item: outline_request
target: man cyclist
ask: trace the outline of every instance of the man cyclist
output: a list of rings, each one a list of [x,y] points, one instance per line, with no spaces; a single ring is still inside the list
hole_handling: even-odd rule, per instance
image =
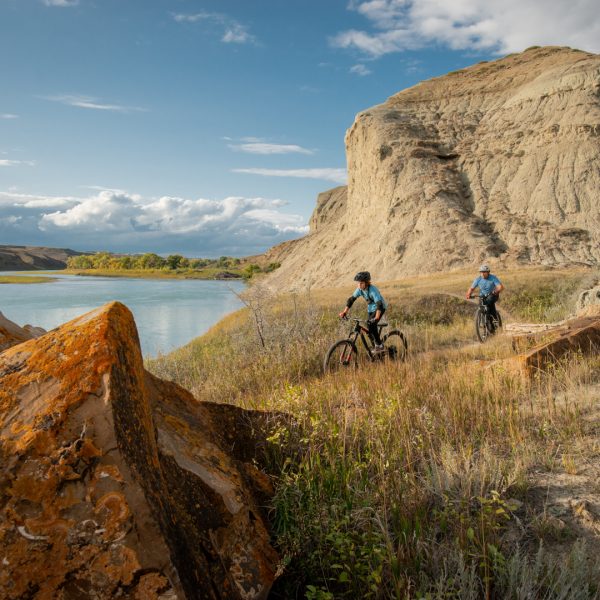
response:
[[[496,276],[490,273],[490,267],[486,264],[482,264],[479,269],[480,275],[476,277],[471,286],[467,291],[466,298],[470,299],[475,288],[479,288],[479,292],[483,299],[483,304],[488,307],[489,313],[492,317],[494,322],[498,322],[498,315],[496,309],[495,304],[499,297],[500,292],[505,288]]]
[[[354,293],[348,298],[345,309],[339,314],[340,318],[345,318],[353,304],[359,297],[363,297],[367,303],[369,333],[372,337],[375,343],[375,352],[383,352],[384,348],[380,338],[378,323],[385,312],[387,304],[377,287],[371,284],[371,274],[366,271],[362,271],[355,274],[354,281],[358,282],[358,286]]]

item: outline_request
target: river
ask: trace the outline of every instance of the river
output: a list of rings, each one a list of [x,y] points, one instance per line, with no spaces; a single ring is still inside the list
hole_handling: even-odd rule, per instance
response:
[[[242,303],[236,295],[244,289],[245,285],[242,281],[223,281],[90,277],[56,274],[49,272],[30,272],[29,275],[45,275],[57,278],[54,282],[35,284],[0,284],[0,310],[4,316],[19,325],[30,324],[49,330],[82,314],[113,300],[117,300],[127,305],[134,315],[144,356],[148,357],[166,353],[185,344],[205,332],[225,315],[241,307]],[[17,275],[13,271],[1,275]]]

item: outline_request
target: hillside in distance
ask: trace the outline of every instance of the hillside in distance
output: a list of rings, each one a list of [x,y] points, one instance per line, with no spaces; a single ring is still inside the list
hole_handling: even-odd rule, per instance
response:
[[[67,249],[27,246],[12,246],[0,245],[0,271],[52,270],[58,270],[66,268],[66,264],[69,257],[81,255],[83,253]]]
[[[349,185],[320,193],[307,236],[268,250],[263,260],[281,262],[283,266],[268,277],[272,284],[282,288],[345,283],[355,271],[367,269],[379,280],[474,266],[485,260],[495,265],[600,265],[600,55],[562,47],[536,47],[419,83],[358,114],[345,136]]]

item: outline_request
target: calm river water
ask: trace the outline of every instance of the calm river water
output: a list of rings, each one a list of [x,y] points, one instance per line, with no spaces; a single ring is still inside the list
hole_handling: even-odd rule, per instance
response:
[[[126,278],[83,277],[64,275],[55,275],[48,271],[44,275],[59,277],[57,281],[39,284],[0,284],[0,310],[7,318],[21,326],[28,323],[48,330],[114,299],[126,304],[134,315],[144,356],[155,356],[159,353],[166,353],[185,344],[205,332],[225,315],[241,307],[242,303],[233,292],[243,291],[245,284],[239,281],[216,281],[167,279],[157,280]],[[38,271],[29,275],[39,275]],[[0,274],[15,275],[9,272]]]

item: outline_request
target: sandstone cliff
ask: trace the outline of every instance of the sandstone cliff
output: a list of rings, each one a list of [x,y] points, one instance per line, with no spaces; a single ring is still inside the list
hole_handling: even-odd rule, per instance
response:
[[[262,507],[271,490],[268,477],[258,469],[261,445],[253,435],[265,428],[266,415],[229,406],[198,403],[189,393],[172,383],[159,380],[144,370],[133,315],[122,304],[114,303],[79,318],[36,339],[28,340],[0,353],[0,596],[4,599],[31,598],[49,600],[58,598],[217,599],[265,599],[275,576],[278,556],[271,546]]]
[[[269,278],[274,285],[288,288],[326,281],[330,284],[346,283],[354,272],[368,268],[378,280],[475,265],[484,259],[496,264],[600,265],[600,56],[567,48],[547,47],[533,49],[492,62],[486,62],[424,82],[394,95],[384,103],[360,113],[346,135],[348,171],[347,199],[343,187],[321,195],[310,223],[310,234],[304,238],[269,250],[267,260],[283,263]]]
[[[39,337],[45,333],[45,330],[39,327],[34,327],[30,325],[25,325],[21,327],[8,319],[0,312],[0,352],[15,345],[31,339]]]
[[[0,271],[44,270],[66,269],[67,259],[72,256],[82,255],[82,253],[67,249],[26,246],[4,246],[0,245]]]

